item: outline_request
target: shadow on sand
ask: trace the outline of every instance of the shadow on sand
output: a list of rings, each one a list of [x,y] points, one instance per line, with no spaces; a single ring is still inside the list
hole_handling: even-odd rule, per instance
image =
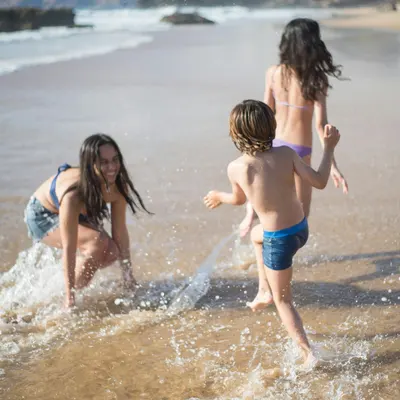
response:
[[[364,290],[352,285],[355,283],[389,277],[400,273],[400,251],[388,251],[371,253],[337,256],[325,258],[317,257],[308,260],[307,265],[318,265],[322,266],[328,263],[340,263],[361,260],[371,260],[371,264],[375,266],[375,271],[369,274],[365,274],[341,280],[338,272],[338,282],[293,282],[293,293],[295,302],[301,306],[311,306],[328,308],[364,306],[377,306],[400,305],[400,290],[393,291],[389,294],[387,290]],[[258,281],[253,279],[239,280],[227,280],[220,278],[211,280],[210,288],[206,295],[196,304],[196,308],[206,307],[211,308],[221,307],[230,308],[239,308],[244,307],[246,302],[253,298],[256,294],[258,289]]]

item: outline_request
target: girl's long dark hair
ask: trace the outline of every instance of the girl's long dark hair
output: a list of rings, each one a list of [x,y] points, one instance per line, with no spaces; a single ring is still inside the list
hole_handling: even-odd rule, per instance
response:
[[[135,188],[125,166],[122,154],[116,142],[110,136],[103,134],[95,134],[86,138],[81,147],[80,152],[80,178],[78,182],[67,189],[66,193],[73,190],[77,190],[79,196],[85,207],[89,221],[97,226],[101,225],[102,219],[110,217],[108,209],[102,195],[101,187],[102,181],[96,173],[95,167],[101,172],[100,163],[100,147],[107,144],[113,146],[119,157],[120,169],[115,182],[119,191],[125,199],[133,214],[140,208],[150,214],[143,202],[141,197]]]
[[[304,99],[314,101],[320,93],[326,94],[330,87],[328,76],[332,76],[340,79],[342,65],[334,65],[331,53],[329,52],[321,38],[319,24],[314,20],[306,18],[298,18],[289,22],[286,26],[279,45],[280,55],[280,64],[285,68],[282,68],[284,86],[288,81],[291,73],[294,71],[300,83],[302,94]]]

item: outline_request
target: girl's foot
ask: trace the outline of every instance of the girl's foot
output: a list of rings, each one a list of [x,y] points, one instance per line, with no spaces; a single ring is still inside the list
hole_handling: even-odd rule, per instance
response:
[[[254,264],[254,261],[249,261],[251,262],[246,262],[240,265],[240,269],[244,270],[248,270],[250,267],[250,266]]]

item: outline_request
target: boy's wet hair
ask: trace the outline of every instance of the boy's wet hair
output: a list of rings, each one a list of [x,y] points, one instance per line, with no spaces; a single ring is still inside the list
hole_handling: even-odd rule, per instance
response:
[[[230,136],[238,150],[242,153],[255,156],[256,152],[265,152],[272,148],[272,142],[275,137],[276,123],[275,117],[273,112],[269,106],[263,102],[255,100],[245,100],[234,107],[230,115]]]

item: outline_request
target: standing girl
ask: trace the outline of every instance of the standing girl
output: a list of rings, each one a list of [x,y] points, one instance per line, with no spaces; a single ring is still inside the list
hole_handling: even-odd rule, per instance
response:
[[[321,143],[323,143],[324,127],[328,124],[327,107],[327,97],[330,86],[328,77],[341,78],[341,67],[333,63],[332,56],[321,38],[319,25],[316,21],[306,18],[297,18],[288,23],[283,33],[279,47],[280,53],[280,64],[271,66],[266,72],[265,103],[274,111],[277,123],[276,136],[273,142],[273,147],[287,146],[294,150],[306,164],[311,165],[312,143],[312,121],[315,113],[315,124]],[[272,301],[265,275],[264,265],[258,267],[259,273],[259,291],[254,301],[248,304],[254,311],[265,307]],[[311,203],[312,189],[310,183],[296,175],[295,180],[296,192],[304,211],[305,217],[309,216]],[[348,192],[348,185],[334,158],[330,173],[336,187],[342,186],[344,194]],[[241,237],[245,236],[251,229],[255,215],[252,205],[247,202],[246,215],[240,226]],[[252,240],[254,245],[260,244],[262,240],[262,232],[257,227],[252,232]]]

